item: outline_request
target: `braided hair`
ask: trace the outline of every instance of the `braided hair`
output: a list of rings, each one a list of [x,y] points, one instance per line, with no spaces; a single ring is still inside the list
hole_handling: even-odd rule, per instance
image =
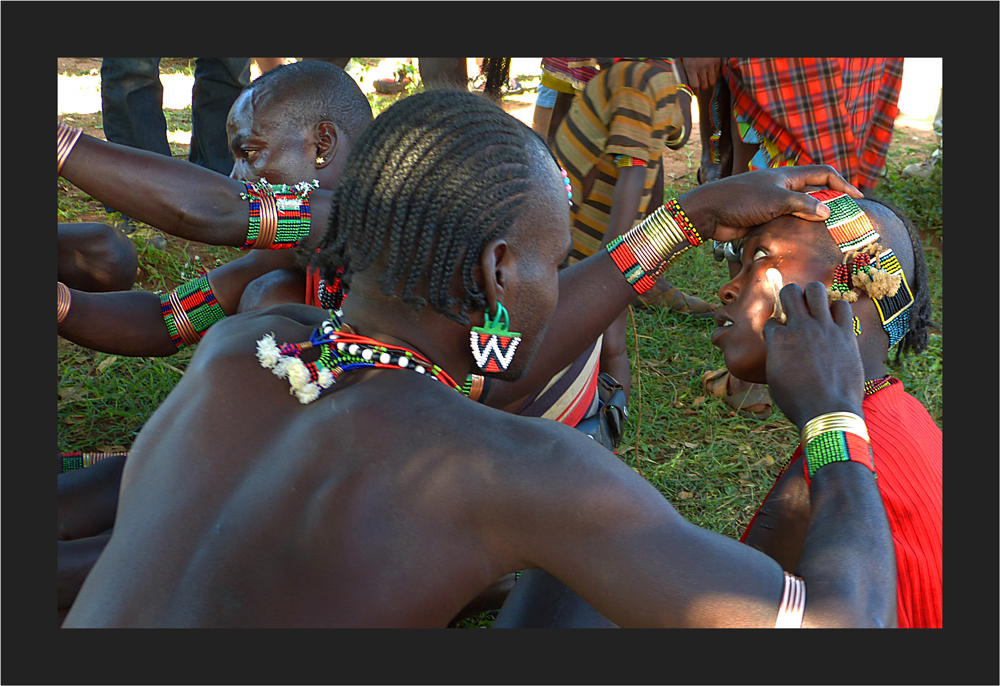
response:
[[[329,282],[343,268],[342,283],[349,288],[352,276],[378,263],[380,292],[397,296],[419,310],[429,304],[432,309],[464,325],[469,322],[467,311],[486,309],[486,298],[472,275],[484,248],[491,241],[506,234],[518,216],[532,184],[532,156],[528,145],[539,145],[532,131],[493,103],[477,95],[447,88],[411,95],[388,108],[364,132],[352,150],[343,176],[334,194],[329,227],[312,262]],[[464,289],[460,299],[451,295],[455,272],[460,273]]]

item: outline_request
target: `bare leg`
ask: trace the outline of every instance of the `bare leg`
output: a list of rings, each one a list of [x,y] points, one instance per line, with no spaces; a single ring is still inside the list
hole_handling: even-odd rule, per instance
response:
[[[283,66],[286,62],[286,58],[280,57],[272,57],[270,58],[253,58],[261,74],[265,73],[278,66]]]
[[[532,130],[544,138],[546,138],[554,108],[542,107],[536,104],[533,111]]]
[[[556,132],[568,112],[575,96],[574,94],[560,92],[556,97],[556,101],[553,108],[546,138],[550,147],[552,147]]]
[[[448,625],[454,625],[464,620],[488,611],[500,609],[514,585],[516,575],[511,572],[492,584],[462,609],[451,621]]]
[[[253,280],[246,286],[241,297],[238,309],[239,313],[261,309],[277,304],[305,302],[305,273],[299,270],[289,269],[276,269]]]
[[[60,626],[66,613],[70,608],[87,576],[99,557],[110,538],[111,534],[107,532],[96,536],[69,541],[57,541],[57,607],[58,623]]]
[[[468,76],[467,61],[465,57],[459,58],[418,58],[418,70],[423,84],[426,89],[439,88],[455,88],[463,90],[468,90]]]
[[[69,223],[57,225],[57,271],[59,280],[72,288],[92,292],[101,292],[131,289],[136,277],[138,262],[137,251],[132,241],[119,228],[97,223]]]
[[[731,137],[733,153],[732,175],[749,171],[749,163],[760,147],[756,144],[745,143],[740,137],[738,127],[735,116],[730,117],[731,131]]]
[[[60,474],[57,478],[57,537],[61,541],[91,537],[107,531],[114,525],[122,473],[126,456],[112,456],[89,467]]]
[[[602,615],[559,580],[541,569],[531,569],[523,572],[511,591],[492,626],[496,628],[619,628],[615,624]]]
[[[703,88],[698,90],[697,98],[699,113],[699,129],[702,147],[701,158],[701,166],[698,173],[698,181],[700,185],[715,180],[721,177],[720,165],[711,160],[711,138],[713,131],[712,117],[711,113],[714,88]]]

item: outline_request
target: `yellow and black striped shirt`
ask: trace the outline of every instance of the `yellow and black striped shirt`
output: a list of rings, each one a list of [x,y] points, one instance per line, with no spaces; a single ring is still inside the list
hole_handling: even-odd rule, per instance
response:
[[[679,95],[677,77],[669,64],[658,60],[643,61],[622,61],[598,73],[574,100],[555,137],[555,154],[571,180],[573,194],[572,225],[574,245],[571,257],[580,260],[598,251],[608,224],[612,199],[619,172],[614,160],[615,155],[627,155],[647,162],[644,189],[634,222],[644,217],[662,160],[663,146],[682,147],[690,132],[690,97],[686,94]],[[596,168],[594,180],[586,198],[583,194],[583,180]]]

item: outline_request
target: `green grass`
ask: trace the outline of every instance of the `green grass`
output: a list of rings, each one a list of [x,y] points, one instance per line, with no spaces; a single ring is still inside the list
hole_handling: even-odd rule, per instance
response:
[[[714,324],[668,312],[634,311],[635,332],[627,334],[632,360],[633,396],[620,457],[664,494],[684,517],[699,525],[734,538],[740,534],[797,444],[795,429],[777,410],[767,422],[735,416],[721,401],[708,397],[699,384],[704,371],[723,367],[720,353],[708,342]],[[191,356],[189,351],[163,360],[109,356],[60,341],[58,356],[58,443],[60,451],[128,448],[143,424],[179,380]],[[903,208],[926,237],[939,243],[943,239],[942,188],[943,161],[926,182],[901,177],[905,165],[923,160],[934,151],[934,144],[917,146],[898,130],[889,153],[887,172],[876,193]],[[943,331],[942,264],[940,249],[926,244],[935,321],[942,327],[931,336],[928,350],[897,365],[890,360],[890,369],[927,408],[933,418],[943,427]],[[168,290],[198,272],[232,259],[239,251],[226,248],[208,248],[170,237],[165,253],[147,247],[141,231],[133,236],[139,250],[142,284],[150,290]],[[717,303],[718,286],[728,278],[725,266],[712,259],[708,249],[694,250],[673,266],[667,276],[672,283],[692,294]],[[58,183],[58,222],[104,216],[102,205],[60,179]],[[677,195],[691,187],[693,172],[678,183],[667,182],[666,196]],[[461,623],[463,629],[490,625],[493,615],[484,615]],[[373,96],[373,107],[377,113],[402,96]],[[182,126],[184,114],[170,118]],[[697,168],[697,158],[688,166]]]

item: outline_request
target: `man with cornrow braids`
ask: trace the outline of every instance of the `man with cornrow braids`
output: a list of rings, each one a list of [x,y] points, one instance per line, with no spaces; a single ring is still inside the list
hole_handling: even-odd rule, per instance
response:
[[[115,531],[66,618],[64,626],[257,627],[323,626],[442,627],[481,590],[510,571],[539,567],[549,571],[621,626],[891,626],[895,623],[892,545],[876,485],[859,443],[818,470],[812,481],[810,534],[795,576],[758,551],[684,521],[657,491],[606,449],[561,423],[521,417],[468,401],[455,382],[483,364],[496,378],[516,380],[532,365],[560,296],[559,268],[570,251],[569,209],[559,170],[545,146],[528,128],[483,98],[460,92],[432,91],[405,98],[372,124],[357,143],[326,214],[330,224],[317,262],[328,279],[339,269],[351,289],[340,318],[306,305],[284,305],[224,319],[207,331],[182,380],[141,431],[125,467]],[[789,324],[768,329],[769,383],[780,389],[816,382],[832,366],[840,373],[781,408],[799,425],[837,411],[851,414],[850,430],[859,431],[861,366],[844,302],[829,306],[821,285],[784,291]],[[695,189],[678,201],[692,230],[705,239],[737,237],[766,217],[790,211],[816,220],[827,216],[818,202],[794,189],[821,184],[855,192],[827,167],[769,171]],[[646,226],[629,233],[599,263],[618,278],[599,285],[606,298],[625,303],[691,241],[679,227]]]
[[[315,61],[277,67],[254,81],[235,103],[227,123],[235,167],[230,177],[248,185],[269,181],[291,185],[317,176],[320,191],[335,188],[351,145],[372,118],[369,105],[351,77],[338,68]],[[169,327],[172,320],[164,314],[169,297],[134,290],[96,296],[65,287],[66,300],[73,304],[59,324],[59,333],[71,341],[116,355],[166,356],[191,343]],[[87,571],[99,554],[114,520],[120,476],[127,454],[89,456],[101,460],[85,472],[75,470],[85,457],[60,454],[60,469],[73,470],[60,477],[60,594],[60,608],[68,609]],[[336,307],[315,269],[304,265],[296,250],[249,250],[247,255],[213,270],[174,291],[188,298],[210,292],[215,304],[202,324],[201,334],[221,317],[278,303],[301,302],[317,306]],[[573,426],[597,411],[596,344],[590,341],[574,359],[559,355],[565,362],[520,384],[492,383],[478,374],[469,391],[478,400],[513,412],[558,420]],[[118,201],[131,203],[135,216],[189,239],[203,238],[217,243],[210,215],[233,194],[228,187],[221,195],[215,188],[221,177],[167,161],[158,182],[139,189],[124,183],[108,189]],[[119,148],[114,174],[145,179],[151,159]],[[487,605],[496,608],[513,580],[513,576],[498,584]],[[194,196],[209,198],[204,212],[190,207]],[[74,177],[84,187],[91,188],[92,173]],[[98,184],[94,192],[105,198],[105,190]]]

